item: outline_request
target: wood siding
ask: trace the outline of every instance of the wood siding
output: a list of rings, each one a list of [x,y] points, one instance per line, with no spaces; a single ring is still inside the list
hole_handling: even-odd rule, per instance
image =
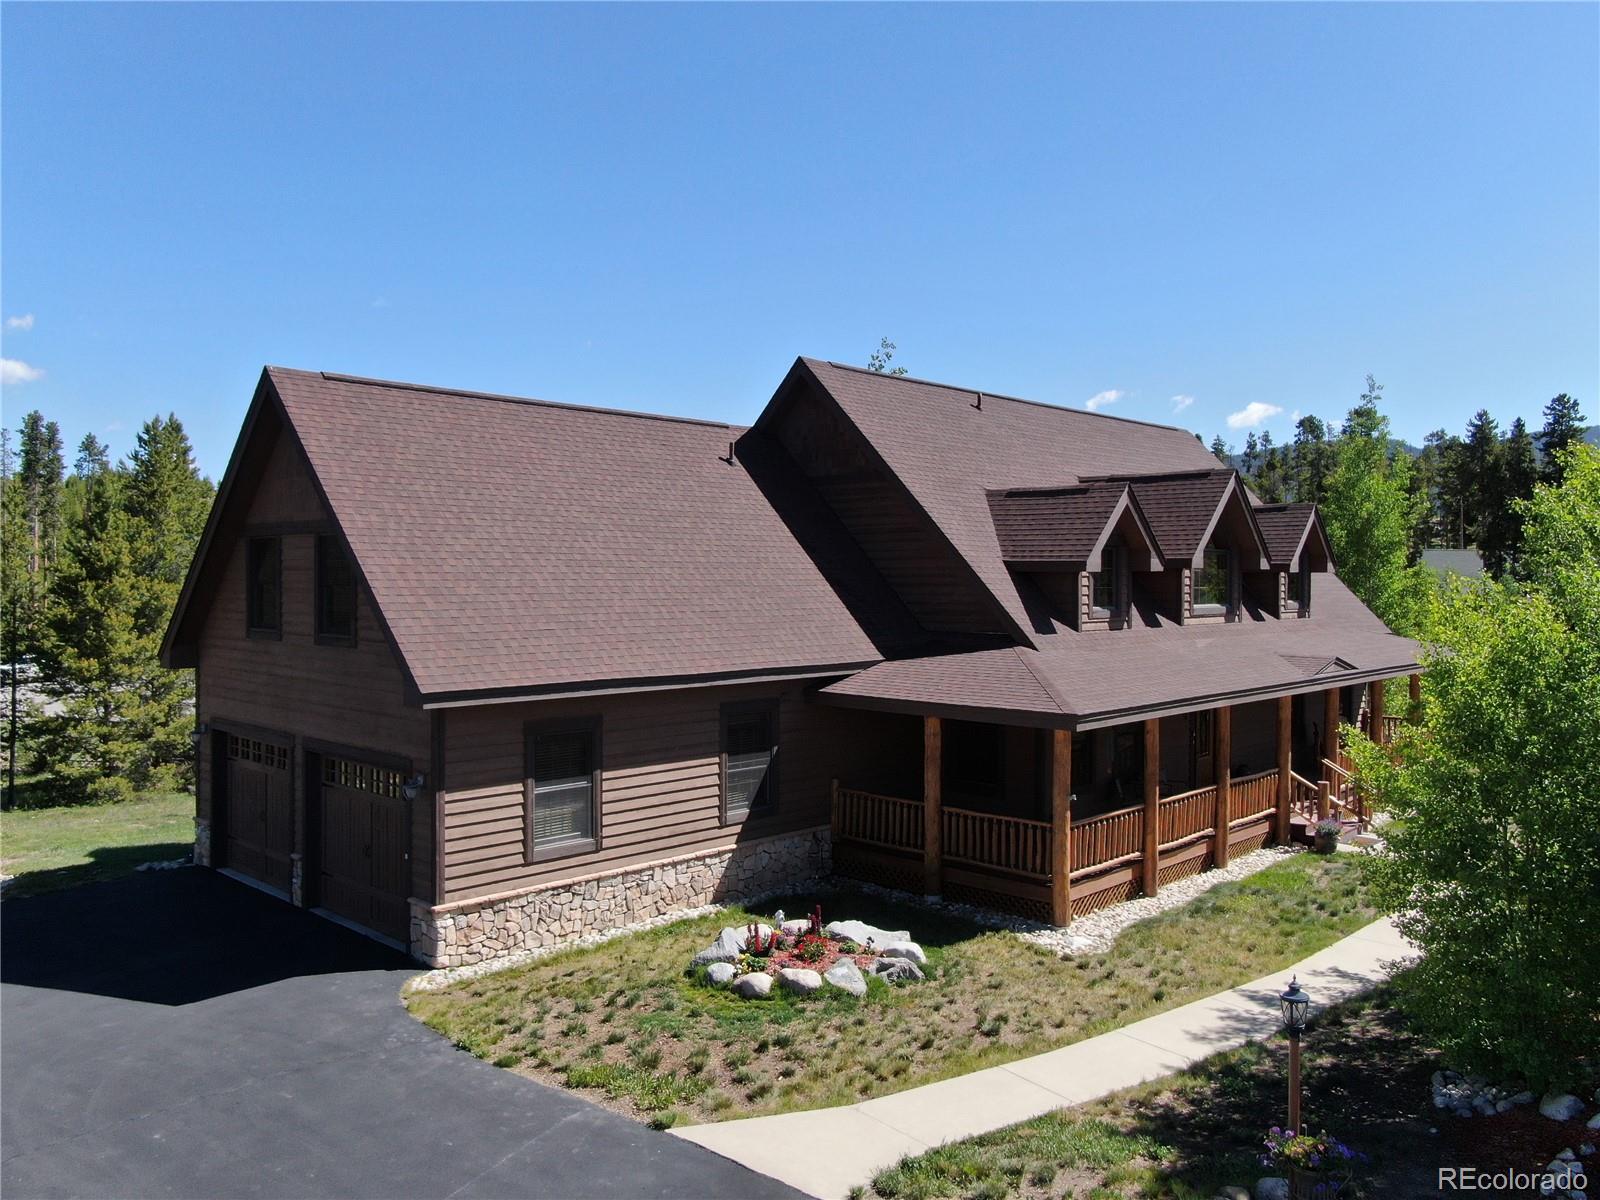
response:
[[[921,733],[914,720],[827,708],[806,702],[804,689],[745,685],[453,709],[446,724],[444,754],[448,772],[444,817],[444,901],[456,901],[724,847],[781,833],[827,825],[831,779],[874,779],[874,765],[915,753],[911,732]],[[524,731],[527,723],[597,715],[602,722],[599,848],[593,852],[529,863],[525,854]],[[761,700],[779,701],[778,798],[775,811],[726,825],[721,822],[720,716],[723,704]]]
[[[242,528],[282,536],[282,633],[278,639],[246,636],[244,535],[213,549],[226,557],[199,636],[199,720],[219,728],[249,726],[288,734],[294,743],[296,851],[305,852],[305,744],[307,740],[340,746],[408,761],[414,770],[427,771],[430,764],[429,717],[420,707],[406,704],[404,676],[363,587],[358,593],[356,646],[318,645],[314,638],[313,588],[315,529],[334,527],[293,444],[281,434],[267,455],[267,466],[248,504]],[[426,792],[410,814],[412,894],[432,898],[432,792]],[[197,815],[211,818],[212,756],[200,755]]]

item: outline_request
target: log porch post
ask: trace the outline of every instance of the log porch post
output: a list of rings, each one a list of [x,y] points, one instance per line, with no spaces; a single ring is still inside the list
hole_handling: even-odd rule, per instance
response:
[[[940,896],[942,889],[942,719],[934,716],[924,716],[924,894],[930,897]]]
[[[1159,718],[1147,718],[1144,722],[1144,812],[1142,886],[1145,896],[1155,896],[1159,888],[1159,823],[1160,725]]]
[[[1051,901],[1052,923],[1060,927],[1069,924],[1072,918],[1070,887],[1071,853],[1071,807],[1072,731],[1063,729],[1052,730],[1051,755]]]
[[[1322,757],[1328,762],[1338,763],[1340,713],[1339,708],[1339,688],[1330,688],[1325,693]],[[1326,765],[1322,765],[1319,778],[1333,782],[1333,770]]]
[[[1386,681],[1378,680],[1370,683],[1370,708],[1372,729],[1372,740],[1379,745],[1386,744],[1387,739],[1385,727]]]
[[[1214,867],[1226,867],[1229,857],[1229,816],[1231,809],[1231,706],[1223,705],[1215,711],[1213,723],[1214,740],[1215,792],[1213,862]]]
[[[1274,841],[1285,844],[1290,838],[1292,704],[1292,696],[1283,696],[1278,699],[1276,714],[1277,791]]]

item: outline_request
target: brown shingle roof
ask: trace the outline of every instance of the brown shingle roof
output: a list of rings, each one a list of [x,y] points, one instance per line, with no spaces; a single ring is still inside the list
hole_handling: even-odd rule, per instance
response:
[[[1046,489],[1020,489],[990,493],[988,499],[1003,559],[1009,563],[1047,563],[1082,564],[1088,559],[1128,489],[1125,484],[1100,483],[1077,487]]]
[[[604,682],[790,671],[876,662],[880,655],[740,463],[723,461],[739,431],[721,424],[596,410],[270,368],[269,376],[423,697]]]
[[[1334,575],[1318,577],[1313,618],[1183,625],[1160,621],[1123,630],[1041,637],[1039,649],[1018,648],[1014,662],[996,652],[939,656],[881,664],[825,688],[818,694],[846,706],[950,712],[1006,707],[1040,724],[1087,728],[1212,705],[1406,673],[1417,668],[1417,643],[1390,633]]]
[[[1310,504],[1279,504],[1257,506],[1253,512],[1267,547],[1269,558],[1273,565],[1287,567],[1293,565],[1316,517],[1315,505]]]
[[[1175,427],[1147,424],[804,358],[804,364],[860,430],[973,569],[1012,620],[1016,637],[1030,640],[1028,609],[1005,563],[987,500],[988,491],[1076,484],[1082,477],[1213,470],[1218,462],[1193,434]]]
[[[1132,487],[1165,559],[1170,563],[1178,564],[1191,559],[1198,552],[1233,479],[1232,471],[1221,469],[1198,473],[1132,480]]]

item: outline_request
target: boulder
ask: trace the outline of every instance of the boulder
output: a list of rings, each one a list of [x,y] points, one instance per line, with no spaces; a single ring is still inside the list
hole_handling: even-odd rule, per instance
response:
[[[706,965],[716,962],[733,962],[744,952],[747,940],[747,930],[743,928],[726,927],[720,933],[716,941],[695,956],[691,961],[692,966]],[[758,926],[761,936],[765,939],[772,931],[772,927],[763,924]]]
[[[1578,1148],[1578,1155],[1581,1157],[1588,1157],[1596,1153],[1596,1148],[1594,1144],[1589,1142],[1583,1142]]]
[[[798,937],[807,933],[810,928],[810,921],[806,919],[791,919],[782,921],[779,927],[781,932],[786,936],[793,937]]]
[[[784,989],[803,995],[809,995],[821,990],[823,984],[822,977],[816,971],[802,968],[784,967],[778,971],[778,982]]]
[[[1289,1200],[1290,1195],[1289,1180],[1284,1177],[1264,1177],[1257,1180],[1254,1192],[1255,1200]]]
[[[1540,1101],[1539,1108],[1540,1113],[1550,1119],[1558,1121],[1568,1121],[1581,1114],[1584,1104],[1573,1094],[1564,1094],[1546,1093]]]
[[[873,974],[891,984],[924,980],[925,976],[916,963],[904,958],[880,958],[873,963]]]
[[[734,965],[730,962],[714,962],[708,966],[707,971],[708,978],[712,984],[720,986],[725,985],[732,981],[736,973]]]
[[[823,931],[830,936],[839,939],[847,939],[864,946],[870,941],[876,949],[898,942],[907,942],[911,941],[909,931],[886,931],[856,920],[828,922]]]
[[[823,977],[826,982],[857,997],[865,996],[867,989],[866,981],[859,968],[852,959],[843,958],[830,967]]]
[[[1600,1112],[1598,1112],[1591,1117],[1587,1123],[1587,1128],[1592,1129],[1600,1129]]]
[[[885,957],[906,959],[921,965],[926,965],[927,958],[923,950],[917,943],[908,940],[891,943],[880,950],[880,954]]]
[[[1235,1185],[1227,1185],[1220,1189],[1213,1200],[1252,1200],[1248,1189]]]
[[[733,984],[733,991],[746,998],[764,998],[770,995],[773,984],[773,977],[765,972],[756,972],[739,977]]]
[[[1524,1105],[1532,1102],[1535,1098],[1534,1094],[1530,1091],[1522,1091],[1510,1097],[1511,1102],[1515,1105]]]

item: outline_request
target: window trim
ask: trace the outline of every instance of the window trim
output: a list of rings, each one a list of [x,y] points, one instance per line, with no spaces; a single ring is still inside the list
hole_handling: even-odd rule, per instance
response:
[[[1204,565],[1192,573],[1189,602],[1190,614],[1196,616],[1232,616],[1236,608],[1235,595],[1235,574],[1234,567],[1237,557],[1230,546],[1207,546],[1202,551],[1202,564],[1206,555],[1214,553],[1223,555],[1223,599],[1221,603],[1203,602],[1198,599],[1199,579],[1206,569]]]
[[[719,819],[723,826],[759,823],[773,819],[780,811],[779,775],[781,740],[781,699],[776,697],[723,703],[719,710]],[[732,720],[755,715],[767,715],[771,735],[771,748],[766,781],[768,800],[763,806],[751,805],[741,813],[730,813],[728,802],[729,726]]]
[[[353,557],[341,541],[334,534],[315,534],[313,540],[313,630],[315,644],[352,648],[356,646],[359,626],[359,585]],[[351,597],[351,631],[349,635],[326,633],[323,627],[323,561],[322,546],[325,541],[333,544],[349,564]]]
[[[245,539],[246,636],[252,638],[281,641],[283,634],[283,540],[281,536],[250,534]],[[277,623],[274,627],[254,624],[256,614],[255,547],[270,542],[277,561],[275,584]]]
[[[1090,573],[1088,620],[1103,621],[1114,625],[1125,617],[1128,606],[1128,588],[1125,583],[1123,546],[1113,545],[1102,550],[1102,570]],[[1095,604],[1095,592],[1098,580],[1109,575],[1112,602],[1107,608]]]
[[[525,864],[532,864],[596,853],[603,847],[602,823],[603,741],[603,721],[599,714],[530,722],[524,724],[524,764],[523,803],[524,829],[523,846]],[[592,738],[591,798],[591,837],[557,846],[536,847],[534,843],[536,790],[534,743],[538,736],[585,731]]]

